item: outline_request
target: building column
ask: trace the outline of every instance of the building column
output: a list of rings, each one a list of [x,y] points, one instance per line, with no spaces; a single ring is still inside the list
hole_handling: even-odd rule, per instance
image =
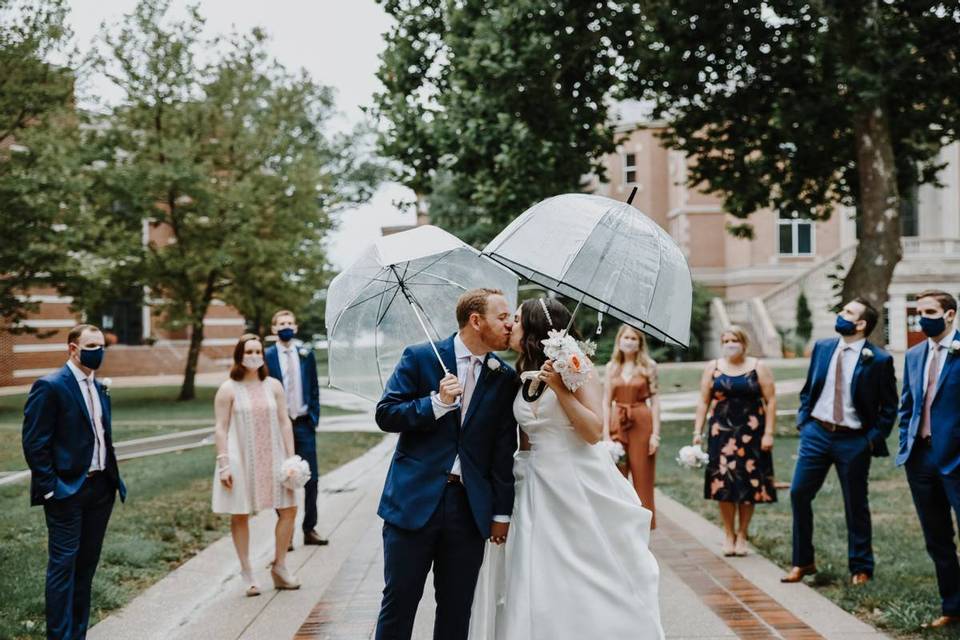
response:
[[[887,319],[889,334],[889,342],[888,347],[890,351],[901,353],[907,349],[907,300],[905,294],[891,293],[888,302],[888,315]]]

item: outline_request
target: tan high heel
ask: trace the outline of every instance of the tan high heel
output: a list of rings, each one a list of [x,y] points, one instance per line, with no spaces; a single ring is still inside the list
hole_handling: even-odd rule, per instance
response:
[[[271,567],[271,575],[275,588],[279,590],[295,590],[300,588],[301,584],[294,576],[291,576],[284,566],[280,571],[276,565],[275,565]]]
[[[747,544],[747,540],[746,536],[737,536],[735,545],[734,550],[734,555],[738,557],[744,557],[748,555],[749,551]]]
[[[245,597],[252,597],[261,595],[260,588],[253,576],[252,572],[242,571],[241,576],[243,581],[247,586],[245,592]]]

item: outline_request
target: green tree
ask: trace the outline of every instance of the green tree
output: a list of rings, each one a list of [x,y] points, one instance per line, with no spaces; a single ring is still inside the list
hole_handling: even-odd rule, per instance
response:
[[[812,315],[805,293],[801,290],[797,300],[796,317],[796,334],[801,340],[803,344],[801,347],[809,340],[813,332]]]
[[[913,185],[935,181],[938,150],[957,138],[960,114],[960,9],[951,3],[898,0],[727,0],[710,4],[695,0],[655,0],[635,5],[625,95],[653,100],[657,116],[669,122],[665,143],[697,160],[689,168],[689,183],[722,196],[726,211],[743,220],[762,208],[818,220],[827,219],[837,205],[855,206],[861,235],[857,255],[843,282],[842,299],[863,295],[881,309],[894,271],[902,256],[899,215],[900,195]],[[751,235],[749,223],[732,226],[734,234]],[[883,336],[882,322],[872,336]]]
[[[385,124],[380,139],[382,153],[398,162],[399,180],[429,201],[430,220],[475,245],[486,242],[513,218],[538,200],[560,193],[583,190],[583,176],[592,172],[602,175],[601,156],[615,148],[605,101],[616,81],[617,44],[606,34],[620,30],[621,10],[614,3],[559,0],[547,6],[536,0],[445,0],[377,0],[397,22],[388,33],[378,75],[385,89],[375,96],[375,112]]]
[[[67,167],[69,160],[62,157],[62,140],[51,134],[51,126],[69,123],[73,81],[70,69],[51,65],[49,59],[54,55],[68,55],[65,49],[69,33],[65,25],[66,7],[61,0],[45,0],[29,3],[0,0],[0,225],[6,239],[0,245],[0,330],[20,331],[28,330],[17,325],[36,306],[23,296],[29,289],[42,286],[57,286],[58,277],[69,265],[64,259],[65,245],[63,235],[56,231],[67,219],[69,194],[73,192]]]
[[[333,91],[314,82],[305,72],[291,73],[267,55],[263,31],[256,29],[248,34],[208,40],[202,36],[203,20],[195,6],[183,21],[168,21],[166,0],[142,0],[118,28],[108,30],[95,66],[121,88],[123,99],[88,127],[85,145],[98,151],[96,175],[88,192],[90,215],[100,251],[112,257],[111,267],[120,266],[116,257],[130,255],[136,276],[149,290],[156,315],[170,328],[189,327],[190,342],[180,400],[193,398],[196,366],[204,336],[204,317],[215,298],[234,304],[262,329],[274,305],[288,304],[322,286],[326,263],[323,239],[331,227],[331,212],[369,197],[376,176],[370,166],[353,155],[357,142],[350,135],[334,139],[323,130],[333,111]],[[152,226],[154,241],[143,242],[142,223],[145,219]]]

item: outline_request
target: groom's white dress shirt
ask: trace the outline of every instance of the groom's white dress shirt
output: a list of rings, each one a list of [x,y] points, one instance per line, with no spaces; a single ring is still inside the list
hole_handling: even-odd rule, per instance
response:
[[[486,354],[478,355],[473,354],[465,344],[464,344],[458,332],[454,338],[454,349],[457,365],[457,377],[462,387],[466,381],[469,364],[473,362],[474,372],[474,381],[479,381],[484,359]],[[433,410],[436,420],[450,411],[457,409],[461,405],[460,396],[451,404],[443,403],[438,394],[434,391],[431,396]],[[460,458],[457,454],[449,472],[453,475],[462,476]],[[509,523],[511,517],[504,515],[494,515],[494,522]],[[469,407],[463,407],[462,411],[466,411]]]
[[[103,414],[99,396],[94,381],[94,371],[88,376],[78,367],[68,359],[67,364],[77,381],[93,426],[94,436],[94,448],[89,471],[103,471],[106,467],[106,458],[105,435],[102,420]]]
[[[297,345],[291,340],[286,346],[278,340],[277,345],[277,352],[284,388],[288,403],[288,412],[292,420],[308,414],[308,407],[304,401],[302,385],[300,384],[301,378],[300,362]]]

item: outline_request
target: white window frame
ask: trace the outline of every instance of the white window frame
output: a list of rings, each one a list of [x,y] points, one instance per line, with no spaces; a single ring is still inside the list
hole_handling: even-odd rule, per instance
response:
[[[810,257],[816,255],[816,237],[814,221],[806,218],[795,217],[793,218],[778,218],[777,235],[776,239],[778,255],[789,257]],[[810,227],[810,252],[799,252],[799,226],[806,225]],[[791,232],[792,246],[790,252],[783,252],[780,243],[780,227],[787,226],[791,227]]]
[[[634,185],[638,184],[636,179],[638,174],[637,155],[638,157],[637,151],[625,151],[622,155],[623,177],[623,181],[624,185]],[[627,158],[630,154],[634,156],[634,164],[630,165],[627,164]],[[628,178],[628,172],[632,171],[634,175],[634,180],[631,182]]]

